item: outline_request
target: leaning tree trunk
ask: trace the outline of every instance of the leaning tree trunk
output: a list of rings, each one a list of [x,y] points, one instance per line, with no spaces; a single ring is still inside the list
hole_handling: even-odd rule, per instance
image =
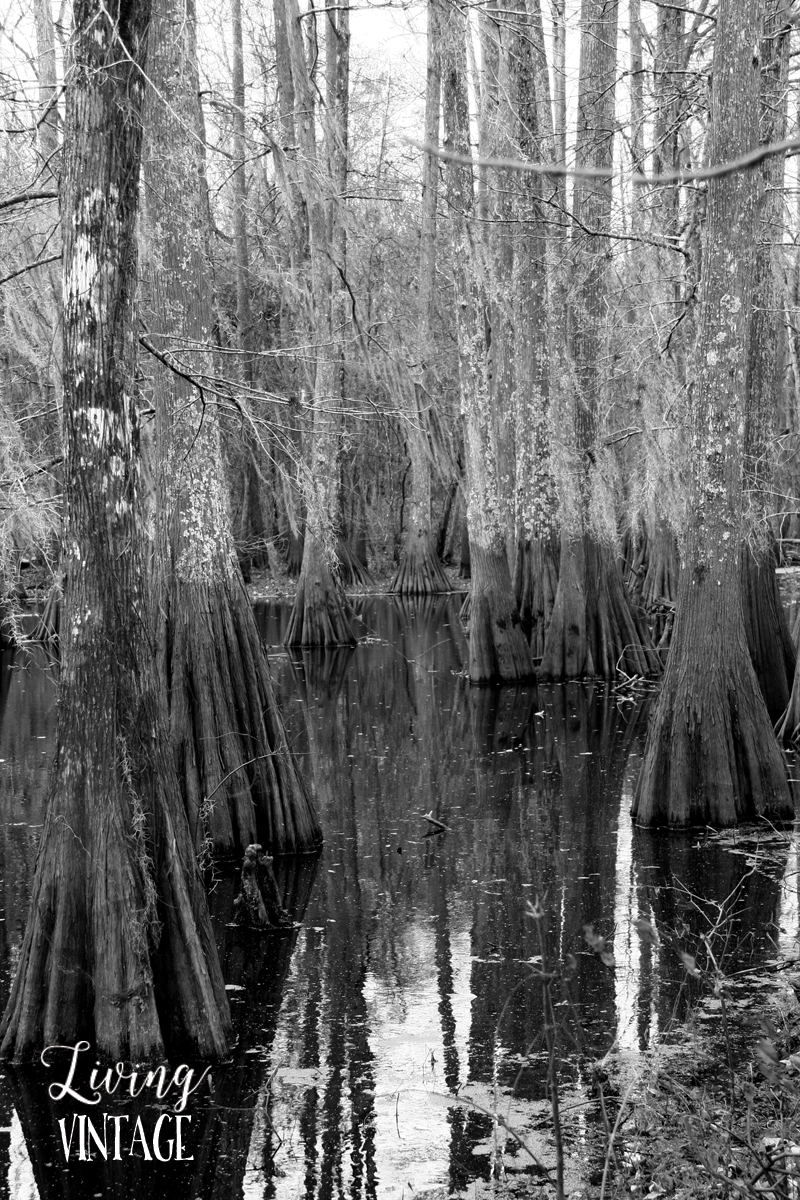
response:
[[[574,258],[572,347],[575,375],[575,392],[570,469],[561,471],[561,544],[558,588],[539,672],[540,678],[554,680],[580,676],[614,677],[619,669],[630,675],[646,674],[659,666],[646,627],[632,609],[624,589],[613,543],[592,526],[591,497],[595,481],[603,375],[601,367],[607,356],[605,333],[607,241],[603,234],[610,229],[617,25],[617,1],[583,0],[576,166],[609,171],[608,177],[579,176],[575,179],[573,242]]]
[[[240,857],[250,843],[261,842],[273,853],[305,852],[319,846],[321,833],[311,801],[291,751],[273,693],[267,661],[235,556],[224,489],[219,426],[215,408],[207,403],[201,380],[215,376],[209,216],[206,194],[193,4],[184,0],[156,0],[150,39],[150,75],[154,86],[147,106],[144,163],[148,260],[146,321],[155,356],[151,363],[157,427],[157,660],[169,705],[172,741],[195,842],[209,844],[215,852]]]
[[[686,558],[681,575],[675,629],[664,679],[650,723],[643,765],[633,804],[633,816],[641,824],[683,826],[696,823],[725,826],[766,813],[779,817],[794,814],[785,767],[748,653],[739,589],[742,518],[742,431],[744,427],[748,320],[753,298],[755,211],[758,177],[753,171],[713,177],[709,183],[706,234],[692,424],[692,473]],[[718,10],[713,75],[710,162],[725,162],[750,150],[757,142],[759,60],[752,54],[761,33],[759,0],[721,0]]]
[[[434,540],[431,519],[431,468],[429,428],[429,410],[432,403],[435,378],[431,364],[434,354],[433,330],[436,260],[436,220],[439,162],[433,150],[423,152],[422,196],[419,263],[417,346],[421,377],[414,382],[415,406],[408,423],[406,439],[411,471],[411,478],[406,531],[400,563],[389,588],[390,592],[411,595],[449,592],[452,586],[442,567]],[[441,88],[439,0],[428,0],[427,67],[425,110],[425,144],[433,149],[439,145]]]
[[[482,257],[473,216],[474,200],[471,166],[451,158],[446,163],[447,196],[453,255],[462,410],[465,416],[465,448],[467,509],[472,585],[470,624],[469,677],[474,683],[527,678],[533,674],[533,664],[514,595],[506,547],[507,532],[500,490],[501,465],[497,458],[496,421],[489,381],[484,321],[486,302]],[[446,149],[464,158],[469,152],[469,119],[466,79],[466,18],[464,9],[456,3],[448,5],[442,15],[442,66]]]
[[[783,316],[777,262],[783,233],[783,184],[785,164],[782,154],[766,159],[759,172],[762,186],[755,266],[754,307],[751,327],[745,414],[744,481],[747,508],[741,562],[742,600],[746,632],[753,665],[773,722],[777,722],[787,708],[794,678],[796,656],[777,585],[775,539],[769,517],[774,508],[774,476],[773,443],[778,402],[782,389],[782,362],[778,351]],[[790,28],[782,4],[768,4],[761,44],[760,138],[763,145],[781,141],[785,137]]]
[[[139,1062],[177,1056],[222,1057],[229,1051],[230,1017],[205,900],[169,748],[166,719],[153,660],[139,486],[138,430],[133,398],[134,362],[130,298],[136,272],[135,233],[141,139],[142,78],[149,13],[147,2],[131,6],[77,0],[67,105],[62,201],[64,269],[65,562],[67,579],[62,639],[62,670],[56,753],[27,926],[11,996],[0,1029],[3,1057],[24,1061],[51,1044],[73,1045],[85,1037],[99,1055]]]
[[[332,278],[331,255],[342,248],[337,226],[331,232],[327,216],[341,222],[341,213],[323,195],[316,141],[313,94],[304,52],[297,0],[285,0],[287,41],[289,46],[296,109],[295,122],[301,156],[300,183],[308,213],[315,356],[315,378],[309,455],[302,467],[306,512],[303,558],[296,596],[285,640],[291,646],[329,646],[354,643],[347,615],[336,555],[340,506],[341,378],[342,362],[335,325],[334,290],[339,298],[344,281]],[[326,132],[329,152],[338,133],[346,154],[346,135],[337,129],[337,112],[330,114]],[[337,233],[336,247],[331,242],[332,232]],[[328,189],[335,185],[329,177]]]

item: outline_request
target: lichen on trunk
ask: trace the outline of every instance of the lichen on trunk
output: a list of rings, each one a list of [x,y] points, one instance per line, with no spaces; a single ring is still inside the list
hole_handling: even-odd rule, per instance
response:
[[[152,655],[137,419],[132,397],[135,373],[130,300],[136,273],[136,221],[141,143],[141,112],[149,4],[97,6],[92,0],[77,0],[67,96],[62,207],[64,302],[64,408],[66,443],[64,561],[66,584],[61,640],[62,660],[57,746],[27,925],[12,992],[0,1029],[2,1057],[26,1061],[50,1044],[72,1045],[84,1037],[100,1057],[141,1062],[172,1055],[220,1058],[230,1050],[230,1015],[206,905],[169,745],[165,707]]]
[[[496,394],[490,379],[491,360],[486,338],[485,315],[487,311],[486,258],[475,219],[472,171],[468,164],[448,159],[445,166],[454,268],[461,401],[464,418],[464,446],[467,512],[473,589],[470,616],[469,678],[476,683],[527,678],[533,675],[533,664],[515,601],[506,545],[512,527],[503,473],[508,465],[499,454],[501,414],[496,411]],[[469,120],[466,75],[466,9],[459,4],[450,4],[441,13],[445,147],[465,157],[469,152]]]
[[[346,190],[348,165],[349,49],[349,10],[329,10],[325,19],[326,91],[322,147],[318,147],[315,130],[316,101],[304,52],[298,0],[284,0],[295,107],[295,120],[302,163],[298,184],[308,211],[314,362],[314,390],[308,458],[301,466],[306,518],[303,558],[293,610],[285,640],[291,646],[329,646],[353,643],[340,575],[334,564],[341,528],[340,468],[344,369],[344,331],[349,315],[349,298],[346,288],[346,236],[340,199]]]
[[[277,708],[267,662],[236,559],[225,492],[217,411],[206,402],[203,381],[216,373],[209,217],[202,146],[203,126],[198,94],[194,15],[186,0],[157,0],[150,43],[152,91],[148,93],[144,160],[146,273],[140,294],[154,356],[149,361],[149,389],[156,415],[156,659],[169,706],[171,739],[195,842],[223,855],[240,856],[249,844],[261,841],[273,853],[306,852],[319,846],[321,833],[308,792],[298,771]]]
[[[778,405],[784,377],[779,345],[783,322],[782,290],[778,282],[778,249],[783,239],[783,182],[785,166],[782,156],[767,159],[756,174],[760,183],[758,235],[755,253],[753,301],[747,374],[744,446],[745,531],[741,561],[742,600],[748,644],[753,665],[772,720],[776,723],[788,706],[795,670],[795,652],[777,585],[775,539],[769,516],[774,508],[774,442]],[[759,135],[762,145],[780,141],[785,137],[790,28],[783,7],[774,0],[767,5],[760,45]]]
[[[794,809],[784,763],[748,653],[740,595],[740,546],[742,534],[742,457],[748,341],[747,326],[753,297],[756,176],[752,171],[717,176],[709,182],[706,236],[692,421],[689,521],[672,644],[660,692],[649,726],[643,764],[633,803],[633,817],[642,824],[682,826],[698,822],[723,826],[759,816],[792,817]],[[709,162],[733,160],[757,142],[758,58],[752,54],[760,33],[761,10],[757,0],[721,0],[717,15]]]
[[[613,141],[615,125],[615,93],[618,8],[616,1],[582,0],[576,166],[591,169],[575,179],[571,238],[570,349],[574,379],[563,368],[560,373],[557,418],[566,434],[558,471],[561,545],[558,588],[540,667],[540,677],[553,680],[594,675],[612,679],[619,668],[630,674],[650,673],[660,668],[646,625],[630,604],[622,582],[612,530],[598,527],[596,493],[604,487],[601,470],[601,417],[607,384],[604,365],[609,359],[607,340],[608,245],[605,235],[611,227]]]
[[[433,330],[436,260],[436,223],[439,163],[434,151],[439,144],[441,91],[440,32],[439,0],[428,0],[428,21],[425,115],[425,145],[432,148],[423,152],[416,353],[424,365],[419,368],[422,378],[415,381],[413,389],[413,408],[409,414],[406,440],[411,475],[407,520],[400,563],[389,588],[390,592],[406,595],[434,594],[451,590],[451,585],[442,567],[434,541],[431,518],[431,480],[432,468],[428,429],[435,379],[430,365],[435,353]]]

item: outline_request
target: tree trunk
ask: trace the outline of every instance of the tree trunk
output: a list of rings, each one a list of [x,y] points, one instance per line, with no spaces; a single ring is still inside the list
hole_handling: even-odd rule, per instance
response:
[[[775,570],[776,556],[770,530],[769,545],[756,548],[747,542],[742,546],[741,561],[741,597],[747,642],[752,662],[772,723],[779,722],[787,709],[795,677],[797,656],[779,590]]]
[[[249,281],[250,268],[248,246],[247,211],[248,193],[246,164],[244,56],[241,0],[232,0],[231,8],[232,26],[233,153],[235,164],[233,175],[234,225],[236,269],[236,314],[241,376],[246,387],[253,386],[252,327]]]
[[[514,598],[506,545],[507,531],[502,500],[500,478],[503,464],[498,461],[495,413],[488,373],[489,365],[485,333],[486,291],[483,281],[485,265],[472,215],[474,206],[472,169],[461,162],[446,162],[447,193],[454,266],[461,398],[465,421],[465,449],[467,513],[473,580],[473,595],[470,618],[470,680],[475,683],[531,677],[533,665]],[[464,9],[452,3],[442,13],[442,67],[446,148],[464,155],[469,153],[469,130],[465,48],[466,20]]]
[[[431,468],[427,435],[425,430],[416,426],[418,415],[412,417],[407,433],[407,443],[411,465],[411,488],[407,510],[407,524],[401,559],[389,588],[390,592],[405,595],[422,595],[452,591],[452,585],[443,569],[436,548],[431,522]]]
[[[672,529],[664,517],[657,512],[646,522],[644,539],[646,550],[641,568],[644,572],[640,590],[640,602],[652,624],[653,638],[660,650],[668,645],[664,640],[670,626],[671,617],[677,595],[680,566],[676,538]]]
[[[552,534],[549,538],[533,537],[517,543],[517,561],[514,574],[514,588],[522,625],[529,642],[533,659],[540,659],[543,653],[546,633],[551,619],[558,585],[559,547],[558,537]]]
[[[742,600],[749,651],[772,721],[777,722],[787,708],[794,678],[796,655],[779,594],[775,572],[776,556],[770,514],[774,509],[774,439],[779,398],[782,390],[782,365],[778,350],[783,315],[778,274],[780,247],[783,237],[783,190],[785,162],[781,154],[766,160],[757,173],[761,184],[754,284],[754,306],[751,325],[745,412],[744,458],[745,518],[741,563]],[[778,142],[785,138],[790,29],[782,6],[771,1],[767,7],[761,44],[761,65],[759,138],[762,144]]]
[[[641,5],[640,0],[629,0],[628,14],[629,18],[630,72],[630,121],[631,125],[630,148],[632,165],[634,172],[641,172],[644,158],[644,71],[643,67]],[[632,200],[633,210],[632,224],[636,225],[640,208],[635,192]]]
[[[432,365],[435,349],[433,340],[436,258],[436,222],[439,162],[434,153],[425,151],[423,155],[417,331],[417,354],[421,363],[414,384],[415,410],[410,416],[406,438],[411,470],[411,482],[406,530],[401,560],[388,590],[405,595],[430,594],[451,591],[451,584],[442,567],[434,540],[431,521],[431,470],[428,414],[436,384]],[[440,133],[441,84],[439,0],[428,0],[427,65],[424,138],[426,146],[438,148]]]
[[[784,764],[748,653],[740,597],[740,543],[742,528],[742,435],[745,413],[748,317],[753,297],[755,208],[758,180],[755,172],[740,172],[714,178],[709,182],[706,236],[692,423],[692,472],[686,557],[681,576],[674,634],[661,690],[650,722],[644,760],[633,804],[633,816],[640,824],[682,826],[698,823],[725,826],[765,814],[790,817],[794,808]],[[757,143],[759,60],[752,55],[761,32],[758,0],[720,0],[714,57],[710,162],[733,160]]]
[[[553,184],[534,174],[511,176],[518,224],[516,240],[513,285],[514,368],[515,512],[516,550],[514,585],[522,623],[534,658],[541,659],[546,631],[551,618],[558,579],[557,495],[553,475],[551,432],[551,361],[563,347],[563,330],[554,336],[562,294],[556,244],[563,226],[554,235],[544,205],[544,187],[553,192]],[[517,151],[523,159],[554,161],[557,152],[552,125],[550,91],[539,0],[529,0],[527,12],[520,11],[510,56],[508,93],[517,130]],[[548,257],[552,277],[548,280]]]
[[[336,562],[340,508],[340,470],[342,362],[336,318],[341,315],[344,284],[337,268],[343,268],[344,230],[339,231],[341,190],[326,203],[320,184],[312,88],[304,52],[297,0],[285,0],[287,38],[289,46],[296,107],[295,122],[302,159],[301,183],[309,219],[309,229],[315,352],[315,380],[309,457],[303,465],[303,486],[306,504],[306,524],[302,566],[293,610],[286,636],[286,645],[299,646],[352,644],[354,640],[345,611],[345,602]],[[346,168],[347,137],[339,122],[346,119],[347,103],[338,86],[340,104],[328,116],[326,134],[329,162],[344,159]],[[346,56],[349,31],[345,23],[341,53]],[[335,190],[338,183],[328,177],[328,190]],[[330,22],[332,38],[338,34]]]
[[[102,1057],[139,1062],[175,1056],[222,1057],[229,1051],[230,1016],[201,883],[169,749],[166,719],[152,654],[139,485],[138,427],[133,402],[134,361],[130,301],[136,271],[135,232],[141,141],[141,112],[149,4],[121,7],[80,0],[75,4],[71,83],[68,87],[63,182],[65,491],[65,548],[66,586],[57,746],[28,922],[12,993],[0,1029],[2,1056],[25,1061],[50,1044],[74,1044],[84,1036]]]
[[[172,743],[195,843],[208,843],[216,853],[239,857],[250,843],[261,842],[274,854],[302,852],[317,848],[322,836],[310,799],[288,743],[272,689],[268,665],[235,556],[225,495],[218,417],[197,380],[218,374],[213,348],[214,309],[197,69],[194,0],[157,0],[150,36],[150,73],[154,86],[148,102],[144,166],[146,200],[145,223],[149,260],[146,315],[150,336],[160,357],[152,362],[153,403],[156,409],[158,472],[157,558],[157,662],[169,704]]]
[[[539,671],[540,678],[555,680],[589,674],[611,679],[619,669],[630,675],[646,673],[659,667],[646,626],[631,609],[622,582],[612,541],[592,527],[591,498],[598,453],[598,428],[603,381],[602,364],[607,359],[606,318],[606,239],[611,217],[611,178],[577,176],[574,187],[572,351],[575,375],[570,453],[572,470],[561,471],[561,546],[558,590]],[[610,170],[613,161],[614,105],[618,3],[583,0],[576,166]]]
[[[655,53],[653,66],[655,101],[656,107],[652,164],[653,173],[657,175],[675,170],[678,165],[678,136],[682,119],[682,107],[681,98],[685,75],[682,54],[684,11],[679,5],[660,5],[658,9]],[[680,189],[675,184],[658,185],[651,202],[655,226],[662,235],[673,238],[677,236]]]
[[[46,177],[55,178],[58,174],[57,156],[59,147],[59,129],[58,88],[55,43],[55,35],[51,4],[51,0],[36,0],[34,5],[39,89],[39,114],[37,120],[38,140]]]

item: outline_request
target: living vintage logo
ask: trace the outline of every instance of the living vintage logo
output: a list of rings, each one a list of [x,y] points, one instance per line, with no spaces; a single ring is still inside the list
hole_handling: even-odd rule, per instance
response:
[[[74,1045],[51,1045],[41,1052],[41,1062],[49,1070],[55,1069],[52,1059],[56,1051],[68,1051],[70,1059],[65,1081],[51,1083],[48,1088],[49,1097],[56,1102],[68,1100],[87,1107],[91,1111],[77,1111],[57,1119],[66,1161],[87,1161],[100,1157],[106,1160],[119,1160],[140,1155],[147,1161],[193,1161],[193,1155],[187,1154],[187,1137],[191,1116],[185,1113],[189,1097],[197,1091],[209,1074],[209,1066],[198,1073],[183,1063],[173,1070],[164,1064],[146,1071],[129,1069],[121,1061],[107,1068],[97,1063],[84,1083],[87,1062],[80,1057],[91,1050],[89,1041],[80,1041]],[[140,1114],[99,1111],[96,1107],[104,1101],[136,1099],[148,1095],[160,1103],[169,1098],[173,1110],[160,1113],[150,1129]]]

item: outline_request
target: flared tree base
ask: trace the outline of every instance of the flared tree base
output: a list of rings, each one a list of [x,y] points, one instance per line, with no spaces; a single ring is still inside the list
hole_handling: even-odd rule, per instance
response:
[[[677,595],[680,570],[676,538],[670,527],[663,521],[657,521],[654,535],[646,540],[647,552],[640,595],[640,604],[650,619],[653,641],[657,643],[662,661],[668,648],[673,623],[672,619]]]
[[[343,585],[355,587],[368,587],[372,585],[373,581],[369,571],[366,566],[356,554],[348,541],[342,537],[337,544],[337,556],[339,567],[339,574]]]
[[[301,572],[304,552],[304,539],[302,535],[297,535],[290,533],[288,539],[286,554],[286,569],[288,574],[293,578],[298,578]]]
[[[528,638],[533,658],[540,660],[544,652],[545,637],[551,618],[557,592],[559,564],[559,546],[556,538],[532,538],[518,543],[514,582],[515,595],[523,628]]]
[[[780,741],[786,744],[795,744],[800,743],[800,672],[796,671],[792,689],[787,707],[776,724],[775,731]]]
[[[389,587],[391,593],[411,596],[435,594],[452,591],[452,585],[443,568],[431,540],[430,536],[416,536],[412,533],[407,540],[398,568]]]
[[[472,577],[469,610],[469,677],[471,682],[477,684],[519,681],[534,678],[534,665],[516,604],[505,550],[487,550],[476,545],[471,547]]]
[[[775,556],[771,549],[765,553],[754,552],[745,544],[741,556],[741,594],[746,636],[751,659],[772,722],[779,722],[789,703],[795,671],[796,654],[779,593],[775,568]]]
[[[644,760],[632,808],[633,818],[641,825],[683,827],[698,824],[725,827],[766,815],[774,819],[792,818],[794,807],[783,760],[748,652],[739,597],[739,564],[736,560],[717,578],[707,570],[684,568],[679,594],[674,636],[661,688],[649,725]]]
[[[291,647],[327,647],[353,645],[355,642],[345,608],[345,598],[340,582],[333,575],[322,554],[308,534],[305,541],[303,566],[298,583],[297,592],[284,643]]]
[[[542,660],[538,674],[540,679],[553,681],[589,677],[613,679],[620,671],[630,676],[651,674],[660,670],[660,662],[645,623],[631,606],[612,550],[587,535],[574,541],[562,536],[558,586],[550,624],[546,635]]]
[[[260,842],[273,854],[307,853],[318,849],[323,837],[311,799],[291,751],[272,688],[268,665],[247,594],[235,574],[230,573],[217,585],[175,583],[168,653],[171,732],[193,835],[198,846],[208,839],[215,855],[239,858],[251,843]]]
[[[166,762],[141,772],[140,751],[134,741],[138,725],[130,712],[117,721],[118,751],[91,734],[88,746],[85,706],[63,697],[73,708],[74,718],[60,725],[60,742],[32,894],[30,913],[10,1000],[0,1028],[0,1057],[18,1062],[34,1060],[46,1045],[72,1046],[84,1038],[97,1056],[114,1061],[149,1062],[171,1057],[223,1059],[230,1051],[230,1017],[203,891],[184,814],[179,808],[177,778]]]
[[[707,824],[719,829],[766,815],[773,819],[791,819],[795,813],[783,760],[744,644],[739,647],[739,662],[733,647],[714,660],[704,658],[690,665],[681,662],[673,644],[659,698],[651,719],[643,765],[632,808],[632,816],[639,825],[681,827]]]

